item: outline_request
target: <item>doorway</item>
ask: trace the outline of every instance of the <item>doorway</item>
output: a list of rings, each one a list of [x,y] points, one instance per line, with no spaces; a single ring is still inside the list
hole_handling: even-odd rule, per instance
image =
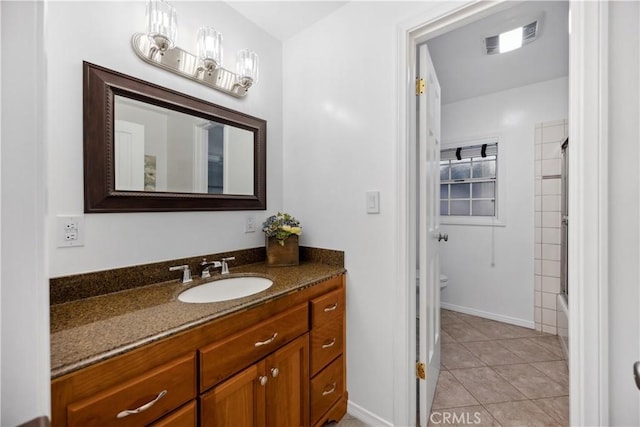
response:
[[[413,424],[417,408],[415,393],[413,358],[416,348],[410,337],[415,337],[415,320],[413,327],[410,320],[415,318],[415,302],[412,297],[415,280],[415,240],[412,226],[415,222],[415,167],[412,163],[411,146],[416,137],[416,114],[412,106],[415,77],[415,47],[426,40],[461,25],[470,18],[477,19],[506,7],[504,3],[495,4],[482,2],[463,7],[453,12],[442,6],[442,13],[433,12],[422,18],[418,17],[402,25],[399,31],[399,52],[406,52],[406,57],[400,55],[399,84],[399,116],[407,119],[399,126],[398,166],[400,211],[398,217],[398,275],[400,282],[408,284],[406,288],[398,289],[399,304],[395,321],[396,327],[406,327],[409,333],[397,339],[395,343],[407,350],[399,352],[395,363],[397,391],[395,395],[396,424],[405,425]],[[606,402],[601,397],[606,389],[605,349],[598,344],[605,332],[601,316],[585,317],[584,310],[586,302],[601,313],[606,313],[606,301],[599,301],[597,296],[602,294],[604,285],[593,272],[607,260],[598,249],[598,242],[603,241],[605,232],[597,233],[596,238],[585,241],[579,230],[598,229],[598,218],[577,217],[574,222],[574,233],[570,238],[569,246],[580,247],[585,250],[570,256],[569,267],[570,285],[573,295],[569,330],[573,338],[571,354],[584,354],[587,349],[598,356],[591,358],[571,358],[571,419],[573,424],[598,423],[606,418]],[[584,143],[573,152],[570,181],[572,198],[568,207],[575,212],[587,206],[597,211],[603,210],[606,206],[597,192],[588,193],[580,181],[588,178],[584,169],[585,161],[606,170],[606,166],[592,154],[601,151],[605,142],[600,131],[607,118],[602,109],[584,109],[585,99],[599,106],[601,90],[606,86],[606,72],[588,63],[589,53],[606,47],[607,35],[600,24],[605,16],[607,5],[572,3],[571,12],[570,93],[570,132],[574,139],[581,139]],[[587,376],[599,392],[588,392],[582,386]],[[607,179],[599,176],[600,184]],[[585,37],[588,32],[595,37]]]

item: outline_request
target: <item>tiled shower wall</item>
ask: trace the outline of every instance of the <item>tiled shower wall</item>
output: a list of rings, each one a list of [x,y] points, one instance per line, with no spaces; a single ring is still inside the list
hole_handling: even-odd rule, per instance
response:
[[[560,292],[561,194],[561,146],[567,135],[567,120],[558,120],[536,124],[535,129],[535,245],[534,249],[535,263],[535,300],[534,315],[535,325],[537,330],[557,335],[556,312],[556,304],[557,296]]]

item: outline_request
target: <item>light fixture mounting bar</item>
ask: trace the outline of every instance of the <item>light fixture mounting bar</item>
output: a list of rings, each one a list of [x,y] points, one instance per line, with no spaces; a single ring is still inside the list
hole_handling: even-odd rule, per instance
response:
[[[244,87],[239,83],[237,74],[224,68],[207,69],[203,67],[197,56],[178,47],[169,48],[163,51],[159,49],[147,34],[139,33],[135,33],[132,37],[132,45],[135,52],[141,59],[148,63],[204,85],[223,92],[238,98],[243,97],[247,94],[250,84]]]

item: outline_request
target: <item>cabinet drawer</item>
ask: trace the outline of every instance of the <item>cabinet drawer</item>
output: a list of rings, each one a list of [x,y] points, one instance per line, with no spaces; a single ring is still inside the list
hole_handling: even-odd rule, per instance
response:
[[[314,328],[319,327],[327,323],[343,317],[345,309],[344,302],[345,302],[344,289],[337,289],[311,301],[311,327]]]
[[[173,410],[189,400],[194,399],[196,394],[195,354],[192,353],[168,363],[145,374],[89,398],[70,404],[67,408],[68,426],[136,426],[145,425],[157,419]]]
[[[280,314],[260,324],[245,330],[213,344],[200,349],[200,391],[204,391],[272,352],[284,344],[305,333],[308,329],[308,312],[306,303]]]
[[[150,427],[197,427],[197,406],[195,401],[192,401],[181,408],[166,416],[151,425]]]
[[[312,424],[315,424],[334,403],[344,394],[344,389],[343,356],[340,356],[326,368],[311,380],[311,412]]]
[[[343,330],[344,326],[342,317],[316,328],[311,331],[311,375],[313,376],[339,355],[343,352],[344,343],[343,336]]]

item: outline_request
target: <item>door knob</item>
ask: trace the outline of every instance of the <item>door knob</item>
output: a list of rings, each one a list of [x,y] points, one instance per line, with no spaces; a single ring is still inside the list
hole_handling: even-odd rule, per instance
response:
[[[448,241],[448,234],[446,233],[438,233],[437,239],[439,242],[443,240],[446,242]]]
[[[634,363],[634,377],[637,388],[640,389],[640,361],[638,361]]]

